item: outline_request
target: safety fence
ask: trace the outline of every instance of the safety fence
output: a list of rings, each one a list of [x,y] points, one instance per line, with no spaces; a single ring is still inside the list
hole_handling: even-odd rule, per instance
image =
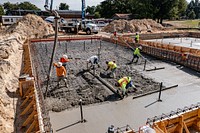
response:
[[[182,108],[178,108],[178,109],[167,114],[163,114],[159,116],[156,116],[152,118],[148,118],[146,124],[149,125],[155,129],[157,133],[163,133],[176,132],[181,133],[183,132],[190,133],[190,130],[195,130],[192,132],[199,132],[200,130],[200,103],[196,103],[198,104],[193,104],[189,106],[187,106],[181,109]]]
[[[23,59],[22,70],[21,75],[19,79],[19,91],[21,98],[22,101],[20,107],[20,116],[24,118],[21,127],[26,130],[24,131],[27,133],[35,132],[38,133],[46,133],[51,132],[51,126],[48,113],[45,109],[44,103],[43,96],[40,90],[38,90],[37,77],[35,74],[34,70],[32,66],[30,52],[29,46],[30,45],[26,44],[24,45],[23,46]]]

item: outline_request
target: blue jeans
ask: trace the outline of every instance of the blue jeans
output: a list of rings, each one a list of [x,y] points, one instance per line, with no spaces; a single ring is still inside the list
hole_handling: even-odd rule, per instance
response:
[[[131,81],[126,85],[126,89],[128,89],[128,88],[133,86],[133,81]]]

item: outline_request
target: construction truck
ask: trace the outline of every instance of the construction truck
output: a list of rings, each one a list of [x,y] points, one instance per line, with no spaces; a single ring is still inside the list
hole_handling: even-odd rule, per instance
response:
[[[86,32],[87,35],[92,34],[90,33],[94,33],[97,34],[99,30],[99,27],[91,20],[83,20],[81,21],[80,30],[81,30],[85,32]]]
[[[87,35],[91,35],[89,34],[93,33],[97,34],[99,30],[99,28],[96,24],[95,25],[93,21],[89,20],[83,20],[79,22],[78,20],[67,20],[67,22],[64,18],[60,18],[58,22],[59,24],[59,30],[64,31],[67,33],[79,33],[77,32],[82,31],[86,32]],[[51,23],[53,27],[55,26],[54,23],[54,16],[49,16],[51,17],[48,17],[44,20],[47,22]]]

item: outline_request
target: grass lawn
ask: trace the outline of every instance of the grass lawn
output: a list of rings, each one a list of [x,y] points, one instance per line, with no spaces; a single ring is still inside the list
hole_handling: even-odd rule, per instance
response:
[[[175,26],[176,27],[180,27],[184,28],[182,27],[187,28],[198,28],[200,21],[199,19],[194,19],[196,20],[188,20],[174,21],[164,21],[164,23],[168,23]]]

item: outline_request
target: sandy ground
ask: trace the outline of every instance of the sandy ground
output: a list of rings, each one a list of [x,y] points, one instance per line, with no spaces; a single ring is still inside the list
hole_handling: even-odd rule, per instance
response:
[[[79,104],[79,100],[82,99],[84,105],[99,103],[107,101],[119,100],[118,96],[115,95],[110,91],[92,75],[88,72],[86,72],[86,61],[90,56],[98,54],[98,48],[101,47],[100,58],[100,66],[102,67],[96,69],[96,74],[100,76],[114,87],[115,82],[121,78],[125,76],[131,76],[136,87],[138,91],[134,91],[133,88],[128,90],[129,95],[139,95],[139,94],[159,89],[159,84],[155,82],[151,79],[146,77],[136,70],[134,69],[134,65],[143,65],[143,61],[141,59],[139,64],[133,64],[129,65],[129,63],[132,58],[132,50],[113,44],[106,42],[95,41],[85,41],[85,49],[84,46],[84,41],[59,42],[57,48],[54,61],[57,62],[62,55],[63,54],[67,54],[72,60],[67,64],[68,78],[68,82],[69,86],[67,89],[64,85],[64,83],[59,87],[57,87],[55,72],[55,68],[53,68],[50,83],[48,90],[48,96],[46,100],[47,106],[49,110],[56,111],[61,111],[65,109],[75,107]],[[32,45],[34,57],[34,64],[37,65],[37,70],[41,81],[43,86],[42,89],[45,90],[46,86],[45,84],[46,80],[45,78],[47,74],[49,66],[50,59],[53,43],[44,43],[36,43]],[[115,79],[104,76],[109,72],[105,72],[106,66],[106,60],[110,61],[115,60],[118,66]]]

